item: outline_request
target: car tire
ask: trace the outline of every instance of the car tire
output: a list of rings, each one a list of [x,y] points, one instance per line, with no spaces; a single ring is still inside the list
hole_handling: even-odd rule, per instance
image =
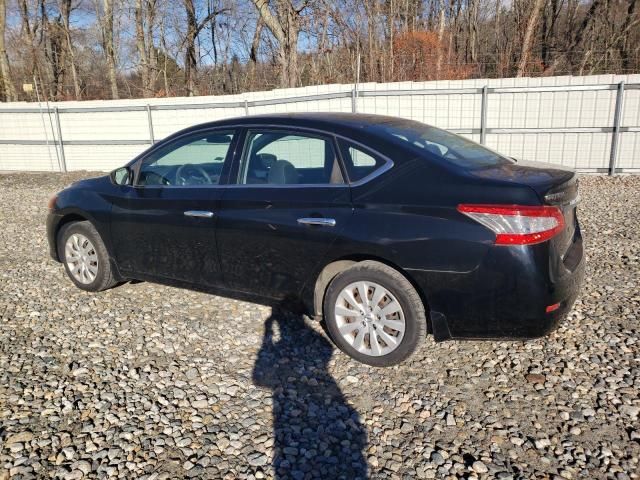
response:
[[[107,250],[99,234],[93,225],[88,221],[80,221],[64,225],[59,231],[57,245],[59,258],[64,265],[67,274],[71,280],[78,288],[92,292],[97,292],[111,288],[117,283]]]
[[[362,261],[336,275],[330,283],[326,291],[323,304],[324,321],[329,334],[337,346],[344,352],[360,362],[377,367],[388,367],[399,363],[410,357],[423,343],[426,337],[427,321],[423,302],[415,289],[405,276],[396,270],[384,264],[373,261]],[[363,301],[362,291],[368,299]]]

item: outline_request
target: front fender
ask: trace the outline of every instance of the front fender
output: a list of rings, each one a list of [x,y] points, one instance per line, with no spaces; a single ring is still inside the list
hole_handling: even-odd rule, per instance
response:
[[[112,241],[110,227],[110,217],[112,204],[109,200],[108,189],[112,186],[107,176],[93,179],[82,181],[58,193],[55,204],[54,210],[50,212],[47,218],[47,234],[50,246],[50,252],[53,258],[60,262],[57,253],[57,237],[61,227],[71,221],[81,221],[85,220],[91,222],[98,232],[112,260]]]

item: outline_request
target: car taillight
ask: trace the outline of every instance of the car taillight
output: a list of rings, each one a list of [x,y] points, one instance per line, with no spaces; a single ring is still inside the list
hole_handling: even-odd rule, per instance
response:
[[[493,231],[496,235],[495,245],[529,245],[543,242],[553,237],[564,228],[564,218],[559,208],[554,206],[489,205],[481,204],[462,204],[457,207],[459,211]]]

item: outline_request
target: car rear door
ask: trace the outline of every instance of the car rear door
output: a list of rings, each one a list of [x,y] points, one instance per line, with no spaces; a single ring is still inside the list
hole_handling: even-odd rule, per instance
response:
[[[289,294],[298,294],[326,254],[331,245],[350,220],[352,213],[349,187],[345,181],[334,137],[294,128],[275,128],[249,128],[244,134],[244,149],[232,171],[230,183],[223,193],[218,210],[217,237],[221,268],[225,286],[240,291],[281,300]]]
[[[218,286],[221,281],[220,266],[217,253],[215,233],[216,213],[222,192],[221,180],[227,174],[236,140],[234,129],[203,130],[181,136],[153,150],[134,167],[137,172],[135,185],[122,187],[121,194],[112,200],[111,231],[115,257],[120,269],[134,278],[170,279],[206,286]]]

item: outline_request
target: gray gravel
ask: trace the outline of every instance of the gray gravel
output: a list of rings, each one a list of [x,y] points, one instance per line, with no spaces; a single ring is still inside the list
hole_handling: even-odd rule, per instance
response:
[[[587,243],[588,267],[583,293],[563,326],[547,338],[526,342],[429,342],[409,363],[390,369],[373,369],[357,363],[333,349],[320,325],[257,305],[146,283],[128,284],[100,294],[88,294],[73,287],[60,266],[48,258],[44,228],[47,197],[84,173],[0,175],[0,478],[213,478],[353,478],[366,475],[373,478],[640,478],[640,348],[638,323],[640,314],[640,177],[583,177],[580,215]]]

